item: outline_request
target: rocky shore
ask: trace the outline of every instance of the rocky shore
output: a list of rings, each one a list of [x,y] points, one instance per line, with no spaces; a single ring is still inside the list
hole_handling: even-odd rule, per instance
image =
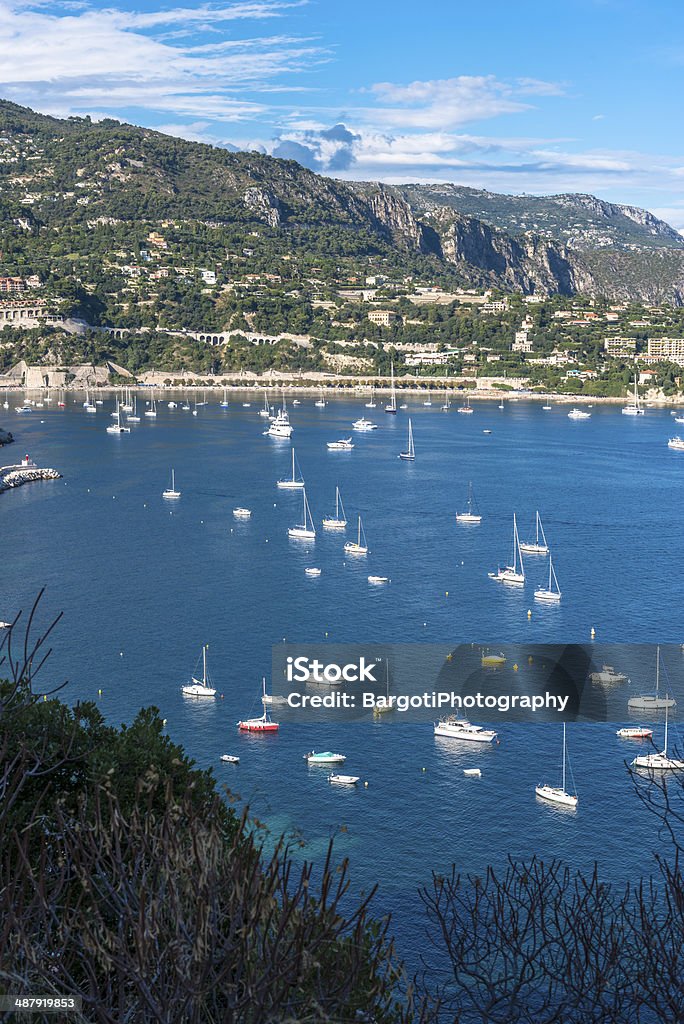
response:
[[[12,443],[14,440],[12,433],[4,430],[0,427],[0,448],[4,445]]]
[[[8,466],[0,467],[0,493],[27,483],[39,480],[54,480],[62,477],[59,472],[51,468],[40,468],[33,463],[27,457],[21,464]]]

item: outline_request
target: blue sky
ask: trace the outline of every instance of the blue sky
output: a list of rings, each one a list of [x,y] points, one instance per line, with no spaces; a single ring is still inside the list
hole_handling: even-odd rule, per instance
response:
[[[584,0],[465,3],[460,0],[427,0],[409,5],[387,0],[238,0],[232,3],[162,3],[146,0],[103,3],[0,0],[0,95],[44,112],[116,117],[192,139],[292,157],[318,171],[339,177],[391,181],[446,181],[511,193],[591,192],[607,199],[644,206],[684,230],[684,147],[681,104],[684,81],[684,4],[661,0]]]

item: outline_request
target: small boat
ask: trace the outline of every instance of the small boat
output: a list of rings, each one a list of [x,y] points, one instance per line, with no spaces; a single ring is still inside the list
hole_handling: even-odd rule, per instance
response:
[[[349,438],[326,443],[328,450],[339,450],[348,451],[353,449],[354,445],[351,437]]]
[[[377,429],[377,424],[363,417],[353,422],[352,426],[354,430],[362,432],[368,432]]]
[[[503,568],[499,568],[496,573],[489,573],[489,578],[504,584],[519,586],[523,586],[525,581],[525,575],[517,528],[516,516],[514,512],[513,519],[513,564]]]
[[[367,543],[361,517],[359,514],[358,519],[358,527],[357,540],[356,542],[350,541],[344,544],[344,550],[347,554],[358,555],[366,555],[368,551]]]
[[[684,416],[675,416],[674,421],[675,422],[680,423],[684,423]]]
[[[394,699],[390,696],[390,683],[389,662],[385,658],[385,687],[386,691],[384,696],[380,696],[376,701],[373,708],[373,717],[378,718],[385,714],[393,712],[395,709]]]
[[[640,403],[640,399],[638,393],[638,386],[637,373],[635,369],[634,382],[634,392],[633,401],[621,409],[623,415],[635,416],[644,415],[645,412]]]
[[[405,403],[401,403],[403,404],[399,405],[399,409],[404,410],[406,410],[408,407],[409,406]]]
[[[625,727],[621,728],[616,731],[616,736],[623,739],[651,739],[653,735],[653,730],[649,728],[641,726],[636,726],[634,727]]]
[[[295,539],[315,540],[316,532],[308,503],[305,487],[302,489],[303,499],[303,516],[302,523],[288,529],[288,536]]]
[[[466,397],[466,405],[458,407],[457,412],[461,414],[472,414],[473,410],[470,405],[470,397],[468,394]]]
[[[390,401],[385,407],[385,412],[391,414],[396,415],[397,409],[396,394],[394,378],[393,360],[391,363],[391,388]]]
[[[667,752],[668,740],[668,709],[666,705],[665,712],[664,745],[662,752],[655,752],[638,756],[632,761],[632,767],[654,770],[684,770],[684,760],[669,757]]]
[[[366,578],[370,584],[379,585],[388,583],[391,581],[388,577],[377,575],[370,575]]]
[[[490,668],[499,667],[505,664],[507,660],[503,653],[491,653],[487,651],[482,651],[481,656],[481,663],[482,667]]]
[[[489,429],[483,429],[482,433],[486,435],[489,435],[493,432]]]
[[[536,516],[535,537],[534,541],[521,542],[520,547],[523,552],[527,554],[541,554],[545,555],[549,553],[549,549],[544,532],[539,511],[537,511]]]
[[[434,724],[434,735],[447,738],[472,742],[492,742],[498,738],[496,731],[486,729],[481,726],[471,724],[468,720],[451,715],[444,718]]]
[[[169,401],[166,406],[170,409],[174,409],[177,408],[177,403],[173,401]]]
[[[291,477],[285,478],[277,481],[277,487],[280,489],[300,489],[304,488],[305,484],[301,471],[297,472],[299,468],[296,459],[294,447],[292,450],[292,473]]]
[[[150,418],[156,418],[157,416],[156,401],[153,395],[151,402],[151,405],[149,409],[145,410],[144,416]]]
[[[182,686],[182,693],[186,695],[193,696],[214,697],[216,694],[216,689],[210,685],[210,681],[207,672],[207,665],[206,658],[207,646],[205,645],[202,650],[203,666],[203,676],[201,681],[193,676],[190,683]]]
[[[259,415],[266,418],[270,418],[271,414],[271,408],[269,404],[268,397],[268,393],[264,390],[264,404],[263,408],[259,410]]]
[[[137,413],[137,397],[134,397],[133,402],[133,409],[132,413],[127,416],[127,422],[140,422],[140,418]]]
[[[444,399],[444,403],[441,407],[441,411],[449,411],[451,406],[450,399],[448,389],[445,388]]]
[[[347,523],[346,516],[342,502],[339,487],[336,487],[336,504],[334,516],[327,517],[323,518],[322,523],[323,527],[327,529],[338,530],[345,530]]]
[[[233,509],[233,516],[238,519],[247,519],[251,518],[251,510],[241,507]]]
[[[464,769],[463,774],[467,777],[481,777],[482,773],[480,768],[475,768],[473,769]]]
[[[549,411],[553,408],[549,405],[545,405],[541,407],[543,411]]]
[[[534,594],[535,600],[551,603],[559,603],[561,600],[561,594],[551,556],[549,554],[549,577],[547,587],[535,589]]]
[[[430,398],[427,398],[423,403],[423,405],[427,407],[431,407],[432,406],[432,402]]]
[[[13,623],[2,621],[0,621],[0,629],[7,629],[11,628],[12,624]]]
[[[315,577],[319,577],[322,571],[320,568],[314,567],[308,567],[304,569],[306,576]]]
[[[374,388],[372,385],[371,390],[371,396],[370,401],[365,404],[365,408],[376,408],[376,403],[374,399]]]
[[[234,764],[239,764],[240,760],[239,756],[227,754],[223,754],[219,759],[223,762]]]
[[[553,787],[547,784],[541,784],[534,788],[537,796],[548,801],[572,808],[576,808],[578,803],[578,798],[576,794],[571,794],[566,791],[566,724],[563,722],[563,749],[562,772],[562,782],[560,787]]]
[[[301,403],[302,402],[298,399],[294,399],[292,403],[293,406],[299,406]]]
[[[684,439],[678,436],[674,436],[668,440],[667,445],[670,449],[679,450],[684,450]]]
[[[221,408],[225,408],[229,407],[229,403],[227,397],[227,390],[225,387],[224,389],[222,402],[221,400],[220,405]]]
[[[591,417],[591,413],[575,408],[574,408],[567,414],[569,418],[575,420],[585,420]]]
[[[249,402],[243,402],[242,405],[242,407],[246,408],[250,408],[251,407],[251,403]]]
[[[321,387],[319,390],[319,398],[314,404],[315,407],[322,408],[326,408],[326,402],[324,396],[323,390]]]
[[[628,707],[637,710],[649,710],[651,711],[676,707],[676,701],[666,694],[662,698],[659,693],[660,665],[660,648],[658,644],[656,652],[656,683],[654,692],[641,694],[628,700]]]
[[[482,517],[477,510],[474,500],[472,486],[470,481],[468,487],[467,512],[456,512],[456,521],[461,523],[478,524],[482,521]]]
[[[614,667],[609,665],[604,664],[600,670],[590,674],[590,681],[595,684],[612,685],[620,684],[626,682],[628,677],[623,673],[616,671]]]
[[[15,411],[18,413],[31,413],[32,409],[30,405],[24,405],[15,407]]]
[[[329,751],[319,752],[311,751],[304,755],[304,759],[310,764],[341,764],[346,760],[346,756],[341,754],[335,753]]]
[[[254,718],[240,721],[237,724],[240,731],[258,733],[272,733],[279,730],[279,723],[273,722],[270,717],[268,710],[264,704],[264,710],[262,715]],[[266,681],[264,676],[262,679],[262,705],[263,699],[266,695]]]
[[[411,461],[415,460],[415,452],[411,418],[409,416],[408,423],[408,446],[406,451],[399,453],[399,458],[406,461]]]
[[[183,412],[184,411],[190,411],[191,408],[187,401],[181,407]]]
[[[355,785],[360,781],[360,777],[350,775],[336,774],[329,774],[328,781],[332,784],[351,785]]]
[[[121,423],[121,417],[119,404],[117,400],[116,412],[112,415],[116,415],[116,423],[110,425],[106,427],[106,432],[113,434],[117,434],[130,433],[130,427],[126,426]]]
[[[175,499],[180,498],[181,492],[175,489],[175,471],[176,470],[172,469],[171,474],[171,487],[166,489],[162,493],[162,497],[169,499]]]

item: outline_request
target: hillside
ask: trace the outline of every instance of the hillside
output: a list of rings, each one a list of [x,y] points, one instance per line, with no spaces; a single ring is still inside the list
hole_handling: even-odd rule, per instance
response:
[[[605,203],[590,196],[523,197],[498,195],[449,185],[389,187],[373,183],[348,183],[322,177],[294,163],[257,154],[230,152],[110,120],[95,123],[86,118],[56,119],[0,100],[0,223],[3,257],[0,273],[19,273],[29,268],[39,271],[49,259],[51,270],[84,281],[98,275],[111,248],[138,253],[150,228],[170,224],[187,235],[180,255],[203,248],[209,263],[218,253],[252,251],[252,238],[259,237],[258,270],[276,271],[283,259],[295,257],[303,267],[317,265],[323,275],[362,273],[377,259],[391,273],[469,287],[494,286],[523,292],[600,295],[684,303],[684,238],[643,210]]]

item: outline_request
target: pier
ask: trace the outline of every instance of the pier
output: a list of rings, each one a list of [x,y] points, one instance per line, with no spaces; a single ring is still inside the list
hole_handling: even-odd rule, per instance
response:
[[[41,480],[53,480],[61,478],[61,474],[56,469],[38,467],[27,454],[20,464],[0,467],[0,493],[26,483]]]

